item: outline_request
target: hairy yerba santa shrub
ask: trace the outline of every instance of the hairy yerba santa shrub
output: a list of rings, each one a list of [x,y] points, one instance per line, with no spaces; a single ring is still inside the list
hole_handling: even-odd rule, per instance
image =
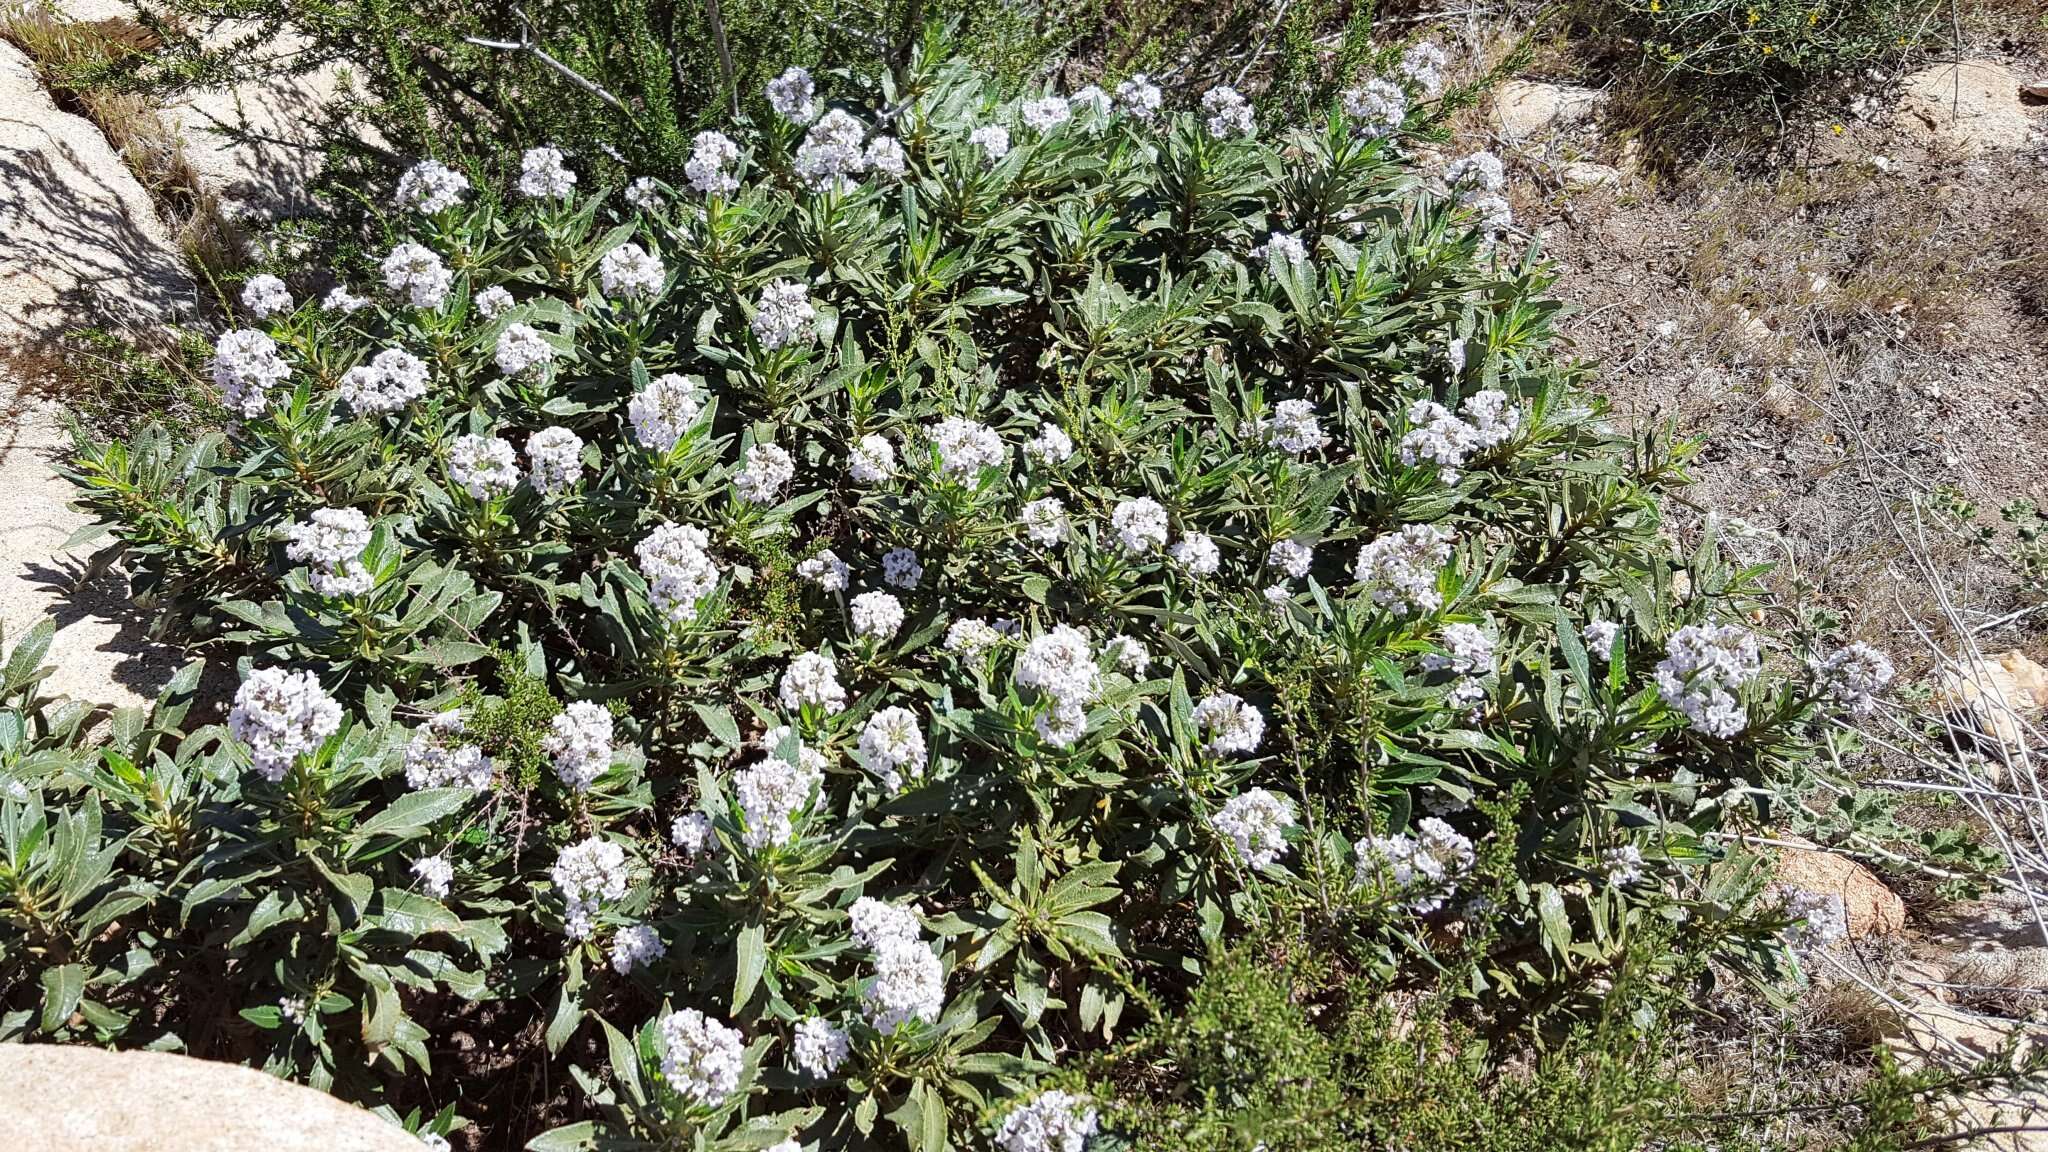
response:
[[[1614,433],[1551,343],[1540,274],[1497,261],[1499,164],[1482,155],[1425,173],[1401,149],[1403,122],[1430,114],[1428,54],[1403,75],[1364,84],[1311,130],[1265,140],[1235,91],[1169,110],[1148,83],[1002,101],[964,68],[924,60],[884,110],[824,106],[800,71],[769,86],[780,119],[734,138],[700,135],[685,186],[592,187],[551,147],[530,151],[503,212],[427,161],[397,187],[381,263],[322,299],[285,283],[251,291],[245,326],[221,335],[213,368],[238,428],[187,444],[153,431],[84,452],[74,477],[112,529],[147,603],[247,654],[225,730],[205,729],[104,788],[67,771],[23,774],[33,812],[115,807],[132,958],[119,933],[6,950],[9,964],[80,963],[100,1004],[153,972],[192,970],[245,1025],[198,1019],[197,991],[105,1028],[128,1044],[175,1038],[394,1107],[488,1096],[520,1061],[461,1062],[441,1038],[482,1036],[528,1063],[556,1054],[589,1096],[548,1149],[600,1134],[720,1147],[1078,1148],[1108,1115],[1085,1090],[1040,1086],[1139,1020],[1171,1015],[1220,939],[1257,924],[1302,925],[1384,981],[1432,984],[1435,953],[1465,957],[1457,987],[1502,1023],[1564,1013],[1650,919],[1705,921],[1681,941],[1741,949],[1702,870],[1721,852],[1716,834],[1790,758],[1828,685],[1882,681],[1838,662],[1820,684],[1750,628],[1745,578],[1659,538],[1656,495],[1680,475],[1664,444]],[[152,824],[155,773],[182,799],[177,837]]]

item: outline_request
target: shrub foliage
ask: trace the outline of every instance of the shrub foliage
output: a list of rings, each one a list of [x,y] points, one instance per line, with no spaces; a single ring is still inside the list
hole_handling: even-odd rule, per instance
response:
[[[742,147],[698,137],[688,187],[583,183],[540,148],[506,197],[425,165],[406,177],[371,287],[250,281],[250,326],[221,336],[213,369],[239,422],[226,435],[137,434],[83,446],[72,471],[151,610],[241,656],[241,682],[224,728],[186,710],[198,670],[96,747],[76,740],[77,712],[37,697],[38,634],[8,665],[0,955],[5,1035],[172,1047],[245,1059],[397,1113],[454,1100],[423,1123],[446,1131],[540,1061],[567,1071],[581,1095],[484,1118],[500,1147],[532,1116],[570,1122],[533,1146],[893,1146],[1026,1148],[1115,1120],[1084,1092],[1033,1095],[1045,1075],[1176,1009],[1222,939],[1267,924],[1303,925],[1384,986],[1431,986],[1445,963],[1492,1028],[1567,1025],[1640,933],[1689,921],[1680,946],[1747,963],[1770,949],[1731,919],[1716,836],[1801,748],[1829,675],[1759,675],[1748,576],[1659,534],[1658,495],[1681,480],[1682,446],[1613,431],[1554,341],[1541,271],[1507,259],[1459,190],[1411,162],[1399,132],[1334,111],[1308,129],[1267,141],[1228,96],[1152,114],[1141,93],[1007,100],[935,48],[883,85],[881,110],[823,109],[789,76]]]

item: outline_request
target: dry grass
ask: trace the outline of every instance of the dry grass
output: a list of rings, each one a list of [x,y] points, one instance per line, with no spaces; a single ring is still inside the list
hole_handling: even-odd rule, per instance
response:
[[[45,4],[27,3],[0,9],[0,37],[18,46],[30,59],[58,104],[87,118],[100,129],[150,195],[193,266],[208,278],[238,269],[244,263],[245,237],[223,214],[217,197],[207,189],[186,155],[181,136],[149,99],[108,84],[106,77],[127,58],[156,49],[162,42],[152,30],[134,21],[120,18],[88,22],[67,21]]]

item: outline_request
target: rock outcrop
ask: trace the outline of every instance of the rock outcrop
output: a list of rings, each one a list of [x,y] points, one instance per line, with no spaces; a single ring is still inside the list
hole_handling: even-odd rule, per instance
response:
[[[421,1152],[420,1141],[377,1117],[316,1090],[287,1082],[253,1069],[166,1053],[105,1051],[86,1047],[0,1044],[0,1148],[60,1152]]]

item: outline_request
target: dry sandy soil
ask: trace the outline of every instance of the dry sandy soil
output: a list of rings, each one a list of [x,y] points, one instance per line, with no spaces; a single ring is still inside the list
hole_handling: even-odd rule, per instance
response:
[[[1599,370],[1597,384],[1626,419],[1668,421],[1706,441],[1686,503],[1671,509],[1681,531],[1696,532],[1711,515],[1740,555],[1783,565],[1776,578],[1786,590],[1799,581],[1893,649],[1913,649],[1912,625],[1935,616],[1917,553],[1931,555],[1975,627],[2022,606],[2009,567],[1968,546],[1915,506],[1944,485],[1979,505],[1979,523],[1998,524],[1997,508],[2016,497],[2048,504],[2048,394],[2048,105],[2020,100],[2017,83],[2048,75],[2041,57],[2020,55],[1936,70],[1875,90],[1860,103],[1864,115],[1814,125],[1810,144],[1765,172],[1739,171],[1733,159],[1713,157],[1660,180],[1636,172],[1604,186],[1573,188],[1559,178],[1566,158],[1607,153],[1597,115],[1534,144],[1509,145],[1525,175],[1518,210],[1524,226],[1557,267],[1555,293],[1574,307],[1562,328]],[[1984,645],[2011,643],[2030,616],[1981,634]]]

